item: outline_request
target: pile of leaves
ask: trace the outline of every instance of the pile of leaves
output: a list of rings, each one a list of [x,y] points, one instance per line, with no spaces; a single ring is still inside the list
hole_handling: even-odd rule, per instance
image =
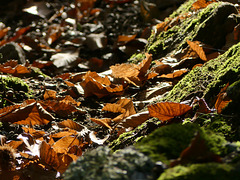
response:
[[[140,21],[145,14],[140,12],[140,6],[137,1],[127,0],[112,0],[92,1],[77,0],[73,1],[53,3],[47,1],[33,2],[25,4],[20,18],[26,17],[17,24],[8,24],[17,17],[10,17],[0,24],[0,51],[3,55],[0,66],[1,78],[9,77],[8,83],[0,82],[3,90],[0,95],[0,106],[1,136],[0,159],[1,179],[61,179],[62,175],[73,161],[75,161],[87,151],[100,145],[107,145],[124,133],[134,129],[151,118],[159,119],[159,126],[180,122],[187,118],[196,118],[200,112],[206,114],[214,112],[221,113],[224,108],[231,100],[226,94],[227,86],[222,89],[216,100],[214,109],[210,109],[204,99],[195,97],[194,100],[179,103],[171,102],[155,102],[165,96],[181,78],[191,70],[220,55],[207,45],[199,41],[187,41],[188,46],[180,53],[175,56],[182,61],[170,63],[164,59],[153,59],[151,54],[146,52],[139,63],[127,63],[126,60],[134,53],[143,51],[152,29],[154,33],[158,34],[177,24],[214,1],[196,1],[192,6],[191,13],[167,19],[153,26]],[[23,56],[22,60],[7,55],[5,50],[7,46],[15,47],[14,51]],[[27,87],[20,93],[19,88],[15,86],[12,77],[17,77],[21,84]],[[239,40],[239,28],[235,26],[234,33],[235,42]],[[21,54],[17,49],[21,48]]]

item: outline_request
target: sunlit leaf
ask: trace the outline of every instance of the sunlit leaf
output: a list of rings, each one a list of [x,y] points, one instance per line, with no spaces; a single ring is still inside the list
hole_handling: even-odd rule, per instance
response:
[[[184,74],[188,72],[189,71],[184,69],[182,70],[177,70],[172,73],[167,74],[163,74],[158,77],[162,78],[172,79],[177,78],[183,76]]]
[[[224,108],[228,105],[228,103],[232,101],[227,95],[226,91],[229,85],[229,83],[227,83],[225,87],[222,88],[217,96],[217,99],[215,105],[215,109],[216,109],[218,114],[220,114]]]
[[[85,128],[85,127],[73,121],[68,119],[68,120],[63,121],[58,123],[58,125],[60,128],[64,128],[67,127],[74,130],[79,131],[80,131]]]
[[[58,93],[54,90],[50,90],[46,89],[48,90],[45,90],[44,96],[43,94],[44,100],[50,99],[48,100],[55,99],[56,99],[56,94]]]
[[[201,9],[206,7],[210,4],[214,2],[217,2],[217,0],[198,0],[192,4],[192,9],[196,10]]]
[[[44,141],[43,140],[40,146],[40,160],[42,163],[47,165],[55,169],[56,171],[60,165],[60,164],[57,153],[51,146],[51,145],[47,143]]]
[[[86,97],[95,95],[99,98],[103,98],[102,97],[116,94],[117,95],[122,93],[123,91],[123,86],[121,85],[117,85],[111,84],[110,80],[109,80],[106,75],[105,78],[98,76],[96,72],[88,72],[85,76],[84,80],[85,81],[81,82],[81,85],[84,90],[84,96]]]
[[[184,104],[177,103],[171,102],[161,102],[156,104],[150,105],[148,107],[149,113],[151,117],[156,117],[160,120],[163,121],[167,121],[173,119],[175,117],[183,115],[192,109],[192,107],[188,105]]]
[[[90,118],[91,120],[92,121],[102,126],[104,126],[110,129],[112,129],[111,125],[110,127],[111,122],[112,122],[110,118],[98,119],[94,118]]]
[[[69,148],[74,145],[77,145],[78,146],[83,144],[82,141],[80,141],[78,137],[74,136],[65,136],[63,137],[54,143],[53,146],[52,146],[57,153],[67,153],[68,149]]]
[[[204,60],[202,61],[207,61],[207,58],[205,53],[203,49],[199,44],[201,44],[197,41],[192,41],[194,42],[187,40],[188,45],[199,55],[200,59]]]
[[[46,132],[44,131],[36,130],[32,128],[22,127],[22,128],[26,134],[27,133],[28,133],[32,135],[33,137],[33,138],[37,139],[44,136]]]
[[[124,127],[127,128],[132,127],[134,128],[138,126],[144,122],[149,119],[150,115],[149,117],[149,112],[147,111],[143,111],[145,112],[142,112],[135,114],[132,115],[127,117],[128,118],[123,119],[119,125]]]
[[[17,124],[21,124],[36,125],[36,124],[41,125],[46,124],[55,119],[52,115],[47,112],[38,102],[30,101],[24,101],[22,105],[20,107],[15,105],[16,106],[8,107],[4,108],[0,110],[0,121],[9,122]],[[26,104],[26,105],[24,104],[25,102]]]

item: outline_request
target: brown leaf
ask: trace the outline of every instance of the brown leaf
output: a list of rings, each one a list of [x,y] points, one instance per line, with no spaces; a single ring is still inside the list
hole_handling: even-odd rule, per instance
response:
[[[32,128],[22,127],[22,129],[23,129],[25,133],[29,133],[32,137],[36,139],[40,138],[44,136],[46,132],[44,131],[36,130]]]
[[[49,100],[56,99],[56,94],[58,93],[54,90],[50,90],[46,89],[44,95],[43,94],[44,100],[48,100],[49,98]]]
[[[180,77],[189,71],[184,69],[183,70],[179,70],[172,72],[174,73],[164,74],[163,74],[158,77],[163,78],[172,79]]]
[[[90,118],[91,120],[92,121],[102,126],[104,126],[110,129],[112,129],[110,125],[111,123],[111,119],[110,118],[98,119],[94,118]]]
[[[152,55],[147,53],[145,53],[146,57],[139,65],[131,64],[117,64],[109,68],[112,70],[112,76],[115,78],[121,78],[134,85],[137,86],[141,85],[143,82],[143,81],[147,79],[147,72],[150,66],[152,59]]]
[[[77,131],[68,129],[63,130],[65,131],[61,131],[57,133],[51,135],[51,138],[58,139],[68,136],[77,135]]]
[[[16,60],[10,60],[5,63],[1,65],[0,66],[0,71],[4,73],[13,74],[14,76],[18,76],[22,74],[26,74],[31,73],[31,69],[30,68],[23,65],[18,64],[18,61]]]
[[[83,142],[79,140],[79,138],[75,136],[65,136],[63,137],[54,143],[52,147],[53,147],[56,153],[66,153],[68,152],[68,148],[69,148],[74,145],[80,146],[78,145],[83,145]]]
[[[58,123],[58,126],[61,128],[65,128],[66,127],[74,130],[79,131],[83,130],[85,127],[73,121],[68,119],[68,120],[63,121]]]
[[[183,115],[192,109],[192,107],[188,105],[184,104],[177,103],[171,102],[162,102],[148,106],[149,113],[151,117],[156,117],[160,120],[163,121],[167,121],[174,118],[175,117]]]
[[[43,140],[40,146],[40,162],[49,166],[56,170],[57,170],[60,165],[60,164],[57,153],[51,146],[50,144],[49,144],[44,141]]]
[[[32,126],[37,124],[40,125],[46,124],[55,119],[54,118],[51,114],[50,114],[37,102],[33,100],[28,100],[30,101],[24,101],[21,106],[17,105],[16,105],[9,107],[5,107],[7,108],[0,109],[0,120],[6,122],[10,122],[16,124],[25,124],[32,125]]]
[[[210,4],[214,2],[218,2],[215,0],[197,0],[196,2],[192,4],[192,9],[195,10],[201,9],[206,7]]]
[[[232,101],[227,95],[226,91],[229,85],[229,83],[227,83],[225,87],[222,88],[217,96],[217,99],[215,105],[215,109],[216,109],[218,114],[220,114],[224,108],[228,105],[228,103]]]
[[[81,85],[84,90],[84,96],[86,97],[90,96],[95,95],[99,98],[101,98],[105,96],[114,95],[114,94],[117,95],[122,93],[123,91],[123,86],[121,85],[117,85],[111,84],[111,83],[107,76],[105,76],[105,78],[100,77],[96,72],[91,72],[89,71],[85,76],[84,80],[85,81],[81,82]]]
[[[135,35],[119,35],[117,41],[119,43],[122,45],[123,45],[132,40],[136,38],[137,34],[133,34]]]
[[[150,115],[149,117],[149,112],[147,111],[143,111],[145,112],[139,112],[141,113],[134,114],[130,116],[129,116],[121,121],[121,123],[119,123],[119,125],[124,127],[127,128],[132,127],[134,128],[138,126],[144,122],[149,119]]]
[[[207,61],[207,58],[205,53],[202,47],[199,45],[201,43],[198,41],[192,41],[194,42],[187,40],[188,45],[197,53],[201,60],[202,58],[203,61]]]
[[[0,30],[0,39],[1,39],[7,34],[10,29],[10,27],[7,27]]]

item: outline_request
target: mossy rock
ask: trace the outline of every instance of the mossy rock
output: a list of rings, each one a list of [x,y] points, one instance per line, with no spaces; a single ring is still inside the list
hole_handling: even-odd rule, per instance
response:
[[[150,180],[157,179],[153,177],[153,172],[154,164],[149,158],[132,147],[112,153],[109,148],[105,147],[98,147],[98,148],[87,152],[82,156],[75,162],[73,162],[64,174],[64,180],[107,180],[132,180],[139,179]]]
[[[205,163],[201,164],[193,164],[189,166],[183,166],[179,165],[172,168],[167,169],[164,173],[162,173],[158,180],[208,180],[227,180],[225,179],[238,180],[239,178],[239,173],[233,165],[216,163]]]
[[[192,14],[191,16],[185,19],[178,21],[182,21],[179,24],[169,28],[167,31],[164,31],[157,35],[153,33],[150,37],[146,49],[148,53],[153,54],[153,58],[160,58],[171,52],[171,54],[180,50],[181,50],[187,46],[186,40],[190,40],[193,41],[197,40],[202,42],[215,48],[221,48],[225,43],[225,38],[228,33],[232,31],[235,25],[237,25],[238,20],[237,16],[228,16],[234,14],[238,14],[238,12],[234,5],[229,3],[223,2],[218,2],[211,4],[202,10]],[[176,15],[183,14],[187,11],[188,12],[193,11],[189,7],[194,1],[188,1],[177,10],[171,17],[175,17]],[[183,7],[186,7],[186,11],[183,11]]]
[[[203,67],[198,67],[194,69],[188,74],[180,81],[174,87],[169,93],[163,100],[168,101],[180,102],[192,96],[197,95],[201,97],[204,97],[206,101],[211,104],[208,105],[213,106],[216,100],[216,96],[225,85],[229,82],[230,84],[234,82],[238,79],[240,72],[240,42],[230,48],[228,51],[221,55],[217,58],[209,61],[202,66]]]
[[[171,159],[175,159],[179,157],[181,152],[188,147],[191,141],[195,136],[196,133],[199,132],[201,137],[205,142],[211,152],[218,155],[224,155],[226,152],[226,146],[225,148],[226,141],[223,136],[215,134],[210,131],[206,131],[202,128],[195,124],[188,124],[184,125],[178,124],[173,124],[165,126],[159,128],[150,134],[145,138],[135,144],[135,146],[138,150],[151,157],[155,161],[161,161],[168,164]]]

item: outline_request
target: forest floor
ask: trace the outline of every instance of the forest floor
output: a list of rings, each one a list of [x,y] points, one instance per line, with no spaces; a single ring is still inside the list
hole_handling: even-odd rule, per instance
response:
[[[174,18],[164,19],[181,5],[171,1],[161,8],[157,8],[147,1],[129,0],[93,0],[85,1],[81,0],[63,1],[23,1],[13,0],[0,5],[0,52],[1,56],[0,61],[0,122],[0,157],[1,179],[21,179],[25,180],[38,179],[60,179],[71,163],[81,157],[86,152],[101,146],[112,146],[114,151],[121,148],[113,145],[122,134],[130,132],[139,127],[145,122],[149,122],[147,129],[140,135],[147,135],[155,129],[173,123],[177,123],[189,120],[195,121],[199,113],[208,114],[216,112],[220,114],[226,105],[231,99],[219,99],[210,109],[205,99],[194,96],[194,100],[185,99],[180,102],[157,102],[165,97],[181,79],[193,69],[201,66],[208,61],[217,57],[223,53],[219,51],[215,52],[204,50],[199,41],[187,41],[188,49],[179,55],[184,61],[175,63],[170,61],[167,56],[163,59],[157,55],[146,49],[152,39],[154,34],[166,31],[191,15],[187,14]],[[193,13],[206,7],[208,3],[201,5],[202,3],[193,5]],[[228,86],[225,86],[216,98],[222,97]],[[211,155],[210,159],[215,162],[219,161],[219,156]],[[235,38],[238,42],[239,28],[235,26]],[[182,164],[177,159],[173,164]],[[225,53],[228,49],[222,49]],[[197,151],[192,150],[193,155]],[[196,106],[200,107],[197,111]]]

